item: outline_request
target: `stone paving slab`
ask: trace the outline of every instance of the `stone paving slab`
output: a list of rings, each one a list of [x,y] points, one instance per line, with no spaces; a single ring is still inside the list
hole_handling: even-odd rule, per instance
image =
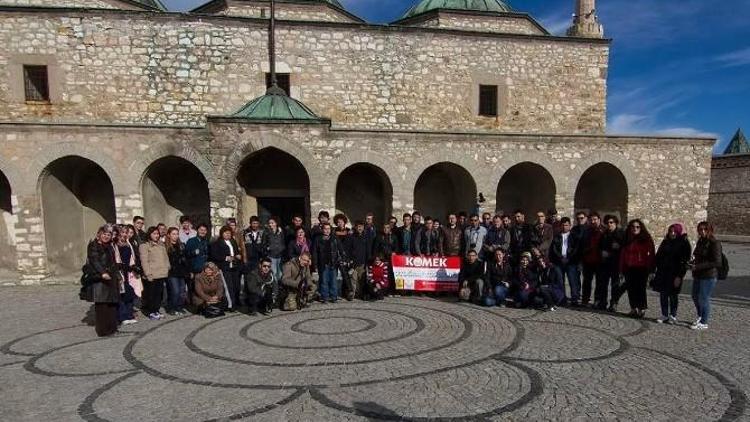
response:
[[[692,304],[683,297],[681,326],[668,326],[606,313],[567,309],[549,313],[503,308],[482,308],[449,300],[418,297],[390,298],[381,302],[341,302],[336,305],[317,305],[300,312],[253,317],[240,313],[213,320],[195,316],[168,318],[163,321],[141,321],[111,338],[99,339],[85,322],[89,304],[78,301],[74,286],[0,288],[0,406],[3,421],[214,421],[237,420],[288,421],[437,420],[650,420],[750,420],[750,336],[750,307],[717,300],[710,331],[696,333],[686,328],[693,315]],[[653,317],[656,297],[650,296]]]

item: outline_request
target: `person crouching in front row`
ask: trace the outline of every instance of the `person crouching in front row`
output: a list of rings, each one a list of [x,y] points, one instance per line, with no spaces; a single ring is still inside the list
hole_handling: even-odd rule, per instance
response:
[[[283,297],[283,310],[288,311],[295,311],[305,307],[312,302],[317,290],[317,286],[313,282],[310,270],[312,260],[309,252],[303,252],[297,257],[292,259],[283,265],[283,274],[281,282],[284,288]]]
[[[272,270],[272,263],[270,258],[264,257],[259,260],[258,266],[251,271],[246,278],[247,282],[248,300],[250,307],[250,315],[256,315],[259,309],[262,314],[266,315],[272,312],[274,301],[273,293],[274,277]]]
[[[460,289],[468,288],[470,291],[470,295],[468,299],[464,298],[475,303],[480,304],[482,300],[484,289],[485,266],[483,262],[478,260],[478,253],[472,249],[467,254],[467,258],[463,264],[459,274],[459,285]]]
[[[367,281],[364,296],[365,300],[383,300],[385,293],[389,291],[391,283],[389,272],[389,266],[382,256],[376,255],[373,259],[371,264],[367,268]]]
[[[217,265],[212,262],[208,262],[203,266],[203,271],[195,276],[194,282],[194,294],[192,300],[199,312],[203,313],[210,306],[218,308],[222,310],[226,309],[227,303],[224,288],[224,282],[222,274]]]

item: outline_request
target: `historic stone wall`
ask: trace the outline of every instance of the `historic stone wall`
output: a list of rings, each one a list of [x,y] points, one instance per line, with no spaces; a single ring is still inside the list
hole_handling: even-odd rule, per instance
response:
[[[604,133],[608,46],[607,41],[461,32],[436,29],[371,26],[356,24],[279,22],[278,41],[279,65],[289,67],[298,97],[320,115],[331,118],[337,128],[427,130],[486,130],[506,132],[567,133]],[[111,11],[51,12],[16,12],[0,10],[0,119],[7,121],[36,121],[119,122],[149,124],[203,124],[207,114],[229,114],[265,90],[267,22],[252,19]],[[49,64],[53,70],[51,91],[57,94],[50,105],[25,104],[20,69],[27,60]],[[499,84],[499,118],[477,116],[479,84]]]
[[[331,22],[355,22],[352,18],[342,13],[338,12],[323,4],[317,4],[303,5],[284,3],[276,3],[276,18],[282,20],[318,21]],[[270,14],[270,8],[269,4],[234,2],[230,1],[227,8],[217,13],[222,15],[258,18],[268,18]]]
[[[718,234],[730,235],[750,236],[750,193],[750,154],[738,154],[736,155],[718,156],[713,158],[711,170],[711,183],[708,210],[708,218],[715,226]]]
[[[598,163],[610,163],[620,171],[627,183],[627,208],[629,217],[641,217],[658,239],[672,221],[684,221],[692,235],[696,223],[705,218],[708,199],[712,140],[623,137],[431,133],[331,130],[323,124],[275,125],[252,125],[216,120],[206,128],[160,128],[71,125],[27,125],[3,124],[0,138],[0,169],[10,182],[14,214],[9,220],[18,255],[18,266],[25,282],[38,282],[47,276],[45,233],[46,218],[41,203],[41,181],[49,164],[60,158],[74,156],[86,158],[98,164],[111,179],[118,222],[128,222],[135,215],[143,213],[142,182],[147,169],[160,158],[172,156],[183,158],[196,167],[209,183],[211,217],[217,225],[239,212],[240,191],[236,178],[244,159],[254,152],[273,147],[291,154],[303,165],[310,178],[310,212],[315,215],[320,209],[336,210],[336,182],[340,173],[353,164],[367,162],[383,170],[393,187],[392,209],[395,215],[413,210],[416,179],[431,165],[443,162],[454,163],[468,171],[477,190],[488,199],[482,208],[493,211],[497,207],[496,190],[500,179],[516,164],[530,162],[540,165],[553,177],[556,186],[555,205],[565,215],[573,213],[575,193],[586,170]],[[513,183],[522,187],[529,181],[519,180]],[[527,196],[536,193],[526,189]]]
[[[120,9],[131,9],[138,10],[143,9],[136,6],[129,5],[124,2],[119,2],[115,0],[33,0],[0,0],[0,6],[28,6],[51,7],[87,8]]]
[[[412,24],[413,26],[433,27],[437,27],[449,29],[459,29],[476,31],[533,35],[544,35],[543,31],[526,18],[518,16],[494,16],[476,15],[452,13],[448,12],[439,12],[435,18]]]

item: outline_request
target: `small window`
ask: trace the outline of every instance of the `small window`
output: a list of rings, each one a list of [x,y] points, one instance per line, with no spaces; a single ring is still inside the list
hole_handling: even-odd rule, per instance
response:
[[[498,115],[497,105],[498,101],[498,87],[495,85],[479,85],[479,115],[495,117]]]
[[[43,102],[49,102],[50,99],[49,94],[48,71],[47,66],[39,65],[23,65],[24,77],[24,84],[26,101]]]
[[[276,73],[277,80],[277,84],[280,88],[284,90],[287,96],[291,96],[290,93],[290,74],[286,73]],[[266,73],[266,86],[268,89],[271,85],[271,77],[270,73]]]

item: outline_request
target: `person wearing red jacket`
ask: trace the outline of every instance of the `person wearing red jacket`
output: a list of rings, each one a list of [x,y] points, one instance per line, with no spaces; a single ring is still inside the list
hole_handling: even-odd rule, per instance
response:
[[[618,289],[617,300],[627,290],[631,309],[630,317],[644,318],[647,307],[646,291],[648,279],[655,269],[655,247],[654,242],[646,227],[641,220],[636,219],[629,222],[627,229],[626,241],[620,255],[620,272],[626,281]]]

